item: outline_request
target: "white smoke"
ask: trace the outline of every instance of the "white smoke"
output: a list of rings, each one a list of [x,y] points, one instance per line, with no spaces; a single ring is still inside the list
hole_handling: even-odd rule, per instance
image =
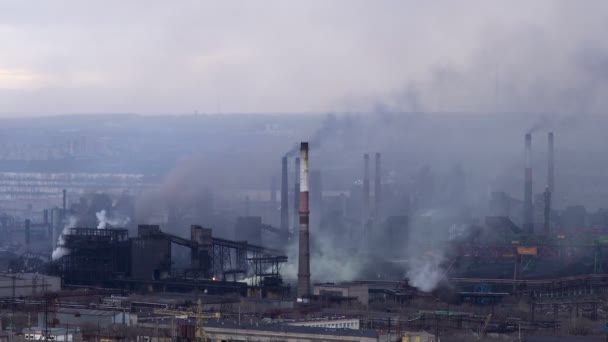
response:
[[[441,266],[445,259],[444,255],[438,251],[434,253],[416,257],[416,256],[410,258],[406,274],[410,285],[424,292],[430,292],[437,288],[441,282],[446,279],[446,275]]]
[[[99,222],[97,226],[97,229],[106,229],[108,225],[116,227],[122,227],[126,226],[130,222],[130,218],[127,217],[123,218],[109,218],[107,215],[105,210],[101,210],[101,211],[96,213],[96,216]]]
[[[63,229],[61,234],[59,235],[56,248],[52,253],[52,260],[56,260],[70,253],[69,249],[65,247],[65,240],[64,236],[69,234],[70,229],[76,227],[77,222],[77,218],[73,216],[69,216]]]

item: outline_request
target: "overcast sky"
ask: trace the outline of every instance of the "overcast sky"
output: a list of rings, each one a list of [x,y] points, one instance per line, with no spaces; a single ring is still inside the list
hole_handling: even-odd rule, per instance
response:
[[[513,0],[406,1],[309,0],[295,1],[186,1],[119,0],[87,1],[46,1],[0,0],[0,112],[3,116],[114,112],[158,113],[229,112],[333,112],[379,110],[400,111],[460,111],[603,112],[607,102],[608,60],[607,56],[608,2],[600,0],[571,1]]]

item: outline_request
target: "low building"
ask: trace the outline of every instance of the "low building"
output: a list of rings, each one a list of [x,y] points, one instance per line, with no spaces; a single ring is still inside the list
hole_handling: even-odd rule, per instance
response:
[[[205,323],[205,330],[208,338],[212,341],[226,341],[233,340],[256,341],[288,341],[311,342],[321,341],[332,342],[358,341],[363,342],[375,342],[380,341],[380,337],[378,333],[374,331],[347,329],[335,329],[307,326],[297,326],[285,324],[240,324],[223,321],[210,321]]]
[[[356,300],[363,305],[367,306],[369,302],[369,289],[367,284],[343,283],[339,284],[329,283],[314,284],[314,295],[322,297],[333,297],[352,298]]]
[[[343,329],[351,329],[358,330],[360,327],[360,320],[355,318],[318,318],[320,319],[315,319],[299,321],[289,322],[286,324],[293,326],[303,326],[324,328]]]
[[[50,327],[46,329],[41,327],[23,328],[23,335],[25,340],[38,341],[44,340],[53,341],[71,342],[75,340],[74,336],[80,333],[78,329],[56,328],[52,328]]]
[[[119,324],[130,325],[135,318],[135,316],[131,317],[130,313],[119,310],[96,310],[81,308],[67,308],[59,307],[54,310],[54,312],[50,313],[50,318],[58,325],[80,326],[83,324],[92,324],[103,328],[108,326],[111,324]],[[44,318],[44,314],[42,311],[38,316],[39,322],[43,322]]]
[[[61,278],[33,273],[18,273],[16,274],[0,274],[0,297],[10,297],[35,296],[47,292],[55,292],[61,290]]]

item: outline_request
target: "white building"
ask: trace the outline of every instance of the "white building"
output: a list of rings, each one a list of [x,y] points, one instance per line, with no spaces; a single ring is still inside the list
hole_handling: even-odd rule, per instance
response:
[[[48,328],[45,335],[45,329],[40,327],[24,328],[23,333],[25,340],[40,341],[53,341],[72,342],[74,339],[74,334],[79,333],[78,329],[54,328]]]
[[[315,319],[300,321],[289,322],[286,324],[293,326],[297,326],[318,327],[323,328],[346,329],[353,329],[358,330],[360,326],[360,320],[352,318],[318,318],[320,319]]]

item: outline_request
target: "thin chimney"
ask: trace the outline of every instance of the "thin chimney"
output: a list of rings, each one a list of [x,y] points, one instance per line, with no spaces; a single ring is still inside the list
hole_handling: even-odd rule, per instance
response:
[[[295,175],[294,196],[293,225],[293,231],[295,232],[299,225],[299,217],[300,195],[300,159],[298,156],[295,160]]]
[[[376,152],[375,157],[375,165],[374,198],[375,204],[374,208],[375,210],[374,217],[376,224],[381,223],[381,214],[382,216],[381,209],[382,198],[381,171],[381,154]]]
[[[533,210],[532,195],[533,190],[532,187],[532,178],[531,155],[531,151],[532,137],[530,132],[525,135],[525,167],[524,202],[524,214],[523,227],[526,232],[530,234],[534,232]]]
[[[26,219],[25,222],[25,244],[27,249],[29,250],[31,232],[30,227],[30,219]]]
[[[555,189],[554,188],[554,136],[553,132],[548,132],[548,156],[547,179],[547,186],[544,193],[544,229],[545,233],[549,233],[550,231],[551,220],[552,200]]]
[[[281,231],[286,232],[288,231],[289,220],[288,199],[288,166],[287,164],[288,160],[286,156],[282,157],[281,180],[281,201],[280,208],[281,206],[280,213],[280,227]]]
[[[299,213],[300,217],[299,228],[299,244],[298,267],[298,278],[297,299],[304,301],[311,295],[310,270],[309,221],[309,171],[308,146],[308,142],[302,142],[300,149],[300,157],[301,161],[300,174],[300,204]]]
[[[555,190],[554,185],[554,136],[553,132],[549,132],[548,135],[548,175],[547,177],[548,187],[551,194],[554,194]]]
[[[543,196],[544,198],[544,233],[546,234],[550,233],[551,208],[551,192],[549,187],[548,185],[545,189]]]
[[[363,199],[362,222],[365,227],[369,219],[370,213],[370,179],[369,174],[370,176],[369,163],[369,154],[365,153],[363,157],[364,157],[364,166],[363,189]]]
[[[63,189],[62,194],[62,206],[63,212],[61,213],[65,216],[66,215],[67,205],[67,193],[66,189]]]

